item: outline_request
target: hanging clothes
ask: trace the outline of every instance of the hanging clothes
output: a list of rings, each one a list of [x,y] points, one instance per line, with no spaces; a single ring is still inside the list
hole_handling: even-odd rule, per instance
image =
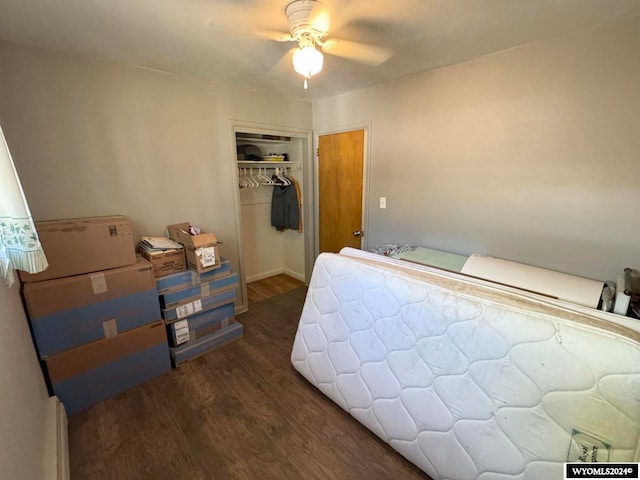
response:
[[[271,210],[271,224],[279,231],[287,229],[297,230],[301,227],[300,220],[300,209],[297,190],[293,182],[289,185],[278,185],[273,187]]]
[[[296,192],[297,201],[299,216],[299,220],[297,232],[302,233],[303,230],[302,225],[303,227],[303,221],[301,213],[302,212],[301,203],[301,191],[299,183],[292,177],[288,177],[292,184],[295,188]]]

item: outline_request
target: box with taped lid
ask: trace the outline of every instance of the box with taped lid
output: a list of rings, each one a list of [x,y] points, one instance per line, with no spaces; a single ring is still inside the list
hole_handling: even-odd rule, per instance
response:
[[[21,282],[35,282],[100,271],[135,264],[136,260],[135,248],[130,220],[121,215],[90,217],[42,221],[36,221],[35,225],[39,239],[50,266],[42,272],[35,274],[19,271]]]

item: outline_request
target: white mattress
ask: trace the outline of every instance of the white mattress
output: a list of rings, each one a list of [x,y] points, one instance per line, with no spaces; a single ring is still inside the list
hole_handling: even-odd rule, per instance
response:
[[[640,457],[640,333],[626,326],[567,307],[455,274],[348,250],[342,254],[322,254],[317,259],[290,358],[295,368],[321,391],[434,479],[539,479],[562,478],[562,463],[579,459],[596,454],[598,461],[638,461]]]

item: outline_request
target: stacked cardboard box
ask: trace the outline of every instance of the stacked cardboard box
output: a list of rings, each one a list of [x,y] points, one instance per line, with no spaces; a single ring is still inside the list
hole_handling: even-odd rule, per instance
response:
[[[169,237],[176,242],[184,246],[187,265],[190,269],[194,270],[199,273],[204,273],[216,269],[220,267],[220,258],[217,239],[213,233],[205,232],[194,235],[190,234],[190,222],[185,222],[179,224],[169,225],[167,229],[169,233]]]
[[[172,361],[176,367],[188,361],[210,352],[229,342],[242,336],[244,327],[234,319],[234,305],[238,283],[237,274],[232,271],[228,260],[222,258],[218,260],[216,269],[201,273],[194,270],[179,272],[156,279],[156,285],[160,299],[162,316],[166,324]]]
[[[165,329],[161,317],[152,265],[143,258],[136,257],[130,222],[123,216],[111,216],[43,222],[35,222],[39,237],[50,265],[44,272],[34,275],[19,273],[23,284],[23,296],[35,342],[53,392],[63,403],[68,413],[72,414],[171,369]]]
[[[152,237],[144,236],[138,244],[137,249],[139,253],[153,265],[154,273],[156,278],[178,271],[186,269],[185,251],[184,246],[165,237]]]

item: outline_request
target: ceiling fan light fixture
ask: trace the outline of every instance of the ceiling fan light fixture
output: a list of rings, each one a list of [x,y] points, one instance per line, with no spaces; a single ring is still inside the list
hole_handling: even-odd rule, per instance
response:
[[[313,44],[302,45],[294,54],[292,58],[295,71],[307,79],[321,71],[323,64],[323,54],[317,50]]]

